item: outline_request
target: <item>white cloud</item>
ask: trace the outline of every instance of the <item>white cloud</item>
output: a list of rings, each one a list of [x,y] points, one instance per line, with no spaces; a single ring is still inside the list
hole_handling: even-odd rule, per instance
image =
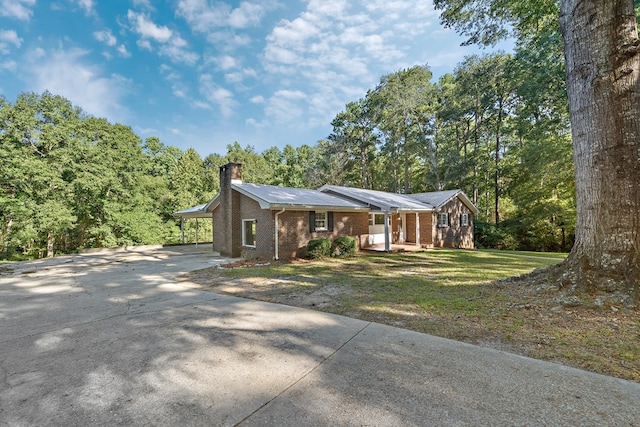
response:
[[[151,44],[149,40],[145,40],[141,39],[140,41],[139,39],[136,43],[138,46],[139,47],[146,50],[152,50],[152,48]]]
[[[181,75],[173,70],[171,67],[163,63],[159,68],[161,73],[164,74],[164,78],[171,83],[172,92],[176,97],[181,98],[186,98],[188,93],[188,89],[187,85],[183,83]]]
[[[265,102],[264,96],[258,95],[251,98],[250,101],[251,102],[255,104],[261,104]]]
[[[134,6],[141,9],[154,10],[155,10],[150,1],[151,0],[133,0],[133,2]]]
[[[231,27],[238,28],[244,28],[252,26],[257,26],[265,12],[265,7],[261,4],[246,2],[242,2],[239,7],[231,11],[229,15],[228,22]]]
[[[6,60],[8,61],[0,62],[0,70],[15,71],[16,71],[17,67],[17,62],[13,60]]]
[[[205,109],[207,110],[211,109],[211,106],[207,103],[200,101],[197,100],[192,102],[193,107],[201,109]]]
[[[117,47],[119,48],[116,49],[121,56],[127,58],[131,56],[131,53],[129,52],[124,44],[121,45]]]
[[[0,30],[0,53],[4,54],[8,54],[11,50],[11,46],[18,48],[21,46],[23,40],[19,37],[15,31],[11,30]]]
[[[237,62],[235,58],[231,56],[227,55],[225,55],[218,57],[210,59],[221,69],[224,70],[228,70],[236,67],[237,66]]]
[[[177,7],[176,14],[185,19],[194,31],[207,34],[215,32],[219,28],[229,27],[239,29],[258,26],[266,12],[276,7],[276,2],[271,0],[264,0],[257,2],[244,1],[235,9],[225,3],[218,2],[214,2],[207,0],[179,0]]]
[[[250,68],[244,68],[244,69],[229,73],[225,73],[225,80],[230,83],[239,83],[243,81],[248,77],[251,78],[257,78],[257,73],[254,69]]]
[[[300,125],[298,119],[302,116],[305,111],[305,107],[304,102],[307,96],[306,94],[299,90],[278,90],[270,97],[265,108],[265,116],[273,122],[278,123],[295,123],[295,125]]]
[[[187,42],[177,33],[165,26],[159,26],[154,23],[146,16],[129,10],[127,16],[129,21],[133,27],[133,30],[139,34],[142,38],[137,41],[137,45],[144,49],[153,50],[151,42],[152,40],[160,44],[158,51],[159,55],[168,57],[171,61],[193,65],[198,61],[199,55],[189,50]]]
[[[347,2],[346,0],[309,0],[308,10],[321,14],[328,16],[346,16]]]
[[[211,4],[206,0],[180,0],[177,5],[176,15],[183,18],[187,21],[194,31],[205,33],[210,32],[213,28],[223,26],[226,18],[230,11],[230,7],[226,3]]]
[[[160,55],[166,56],[174,62],[183,63],[190,65],[194,65],[199,59],[199,55],[187,49],[187,42],[179,36],[176,35],[167,43],[161,45],[159,49]]]
[[[144,38],[151,39],[161,43],[167,42],[172,36],[172,32],[167,26],[159,26],[154,23],[144,15],[129,10],[127,14],[129,21],[133,26],[133,29]]]
[[[224,118],[228,118],[233,115],[238,104],[234,97],[232,92],[218,85],[214,80],[212,75],[208,74],[204,74],[200,76],[200,92],[209,101],[217,105],[221,112]]]
[[[429,57],[421,57],[422,52],[426,51],[428,31],[436,27],[439,19],[430,1],[418,2],[410,0],[308,0],[305,9],[293,18],[281,20],[267,36],[262,55],[265,79],[280,82],[264,106],[265,121],[273,123],[283,122],[292,123],[291,118],[301,114],[296,119],[297,123],[309,127],[326,125],[346,103],[364,96],[366,90],[374,86],[382,75],[409,66],[429,61]],[[307,94],[304,98],[292,98],[288,93],[302,87]],[[425,37],[425,48],[416,43],[416,37]]]
[[[114,46],[118,43],[116,38],[112,33],[110,29],[106,29],[108,30],[97,31],[93,33],[94,38],[99,41],[104,43],[108,46]]]
[[[27,57],[26,64],[27,68],[23,74],[33,90],[38,92],[49,91],[63,96],[89,113],[98,117],[104,117],[112,121],[122,121],[126,120],[127,112],[120,101],[129,91],[130,81],[118,75],[103,76],[99,68],[85,61],[85,56],[90,52],[78,49],[59,50],[48,53],[40,49],[32,51]]]
[[[83,9],[84,9],[86,14],[89,15],[93,13],[94,13],[94,7],[95,5],[94,0],[76,0],[76,3]]]
[[[0,16],[14,18],[25,21],[29,21],[33,12],[31,8],[36,4],[36,0],[0,0]]]

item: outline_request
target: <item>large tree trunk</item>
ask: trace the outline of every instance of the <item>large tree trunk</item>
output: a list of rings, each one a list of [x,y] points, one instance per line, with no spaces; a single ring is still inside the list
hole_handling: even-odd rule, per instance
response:
[[[640,51],[633,0],[562,0],[560,18],[566,63],[567,84],[573,139],[576,180],[577,213],[576,242],[568,259],[562,268],[564,284],[577,291],[592,293],[632,305],[637,305],[640,297],[640,158]]]

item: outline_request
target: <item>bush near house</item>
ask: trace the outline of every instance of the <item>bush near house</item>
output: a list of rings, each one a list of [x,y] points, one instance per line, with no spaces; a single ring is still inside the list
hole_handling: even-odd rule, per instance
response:
[[[331,253],[331,240],[324,238],[319,238],[315,239],[312,239],[308,242],[307,249],[308,256],[313,259],[318,259],[322,258],[329,257]]]
[[[357,249],[357,243],[355,238],[351,236],[337,236],[333,241],[331,248],[331,257],[352,257],[356,255]]]

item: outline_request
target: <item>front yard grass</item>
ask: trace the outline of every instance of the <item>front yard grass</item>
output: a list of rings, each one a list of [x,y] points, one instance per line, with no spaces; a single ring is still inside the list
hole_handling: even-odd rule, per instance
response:
[[[564,258],[563,254],[522,253],[494,251],[434,250],[426,252],[383,254],[360,254],[352,259],[298,260],[293,262],[223,269],[211,268],[190,273],[185,278],[196,285],[214,292],[314,309],[394,326],[573,366],[600,373],[640,382],[640,316],[638,312],[612,306],[593,308],[560,306],[554,300],[558,292],[550,287],[518,285],[498,280],[523,274],[558,263]]]

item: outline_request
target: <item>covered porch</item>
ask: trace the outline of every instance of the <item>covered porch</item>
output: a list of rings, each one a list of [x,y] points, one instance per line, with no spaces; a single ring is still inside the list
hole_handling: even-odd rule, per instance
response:
[[[432,214],[430,210],[409,210],[400,209],[390,212],[371,212],[369,215],[369,238],[365,250],[376,250],[388,252],[395,252],[394,247],[398,250],[422,250],[425,246],[431,247],[433,243],[433,225]]]

